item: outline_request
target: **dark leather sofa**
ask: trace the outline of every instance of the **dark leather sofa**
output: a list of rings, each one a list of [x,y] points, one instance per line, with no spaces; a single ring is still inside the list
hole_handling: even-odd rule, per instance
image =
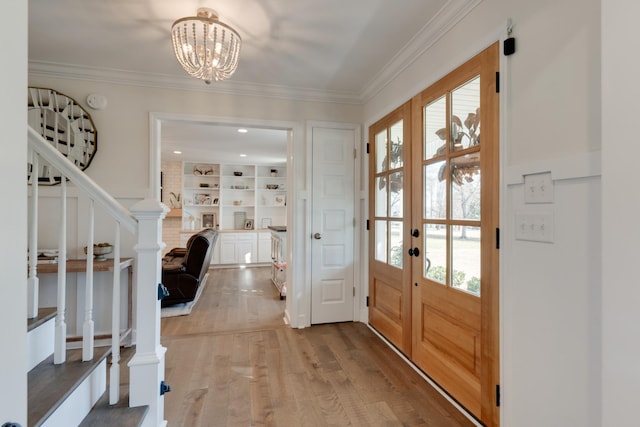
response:
[[[207,273],[218,236],[218,231],[209,228],[199,231],[190,237],[185,248],[174,248],[163,257],[162,274],[162,282],[170,294],[161,300],[162,307],[193,301]]]

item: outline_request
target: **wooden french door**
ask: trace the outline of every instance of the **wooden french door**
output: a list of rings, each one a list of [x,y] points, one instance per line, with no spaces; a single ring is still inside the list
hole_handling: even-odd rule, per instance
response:
[[[370,295],[375,295],[373,311],[370,303],[370,322],[409,356],[411,360],[486,426],[499,426],[496,392],[499,382],[498,250],[499,202],[499,107],[496,83],[499,66],[499,50],[497,42],[410,100],[412,113],[403,116],[411,118],[411,136],[405,139],[404,149],[408,151],[409,165],[403,164],[404,201],[401,268],[390,274],[377,259],[370,262]],[[380,307],[400,307],[401,339],[387,335],[380,326]],[[370,177],[375,222],[393,222],[397,218],[379,216],[376,207],[384,197],[376,193],[381,181],[391,182],[389,173],[378,170]],[[390,233],[381,226],[373,229],[370,259],[376,257],[375,250],[382,246]],[[382,293],[379,283],[392,284],[397,292]],[[411,338],[410,346],[405,343],[407,333]],[[378,123],[371,128],[380,131]],[[376,164],[380,154],[375,152]],[[374,152],[379,148],[376,140]]]
[[[410,241],[411,149],[411,103],[410,101],[369,128],[370,154],[369,171],[370,181],[369,212],[374,215],[368,226],[374,233],[369,240],[369,322],[401,351],[410,357],[411,351],[411,260],[406,252],[407,247],[405,243]]]

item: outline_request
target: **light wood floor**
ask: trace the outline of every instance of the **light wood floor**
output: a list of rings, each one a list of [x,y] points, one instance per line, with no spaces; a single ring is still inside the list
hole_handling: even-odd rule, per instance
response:
[[[166,381],[173,391],[165,395],[165,416],[170,426],[412,426],[469,426],[473,425],[407,365],[362,323],[347,323],[321,325],[303,329],[291,329],[282,321],[284,305],[270,281],[268,268],[211,270],[206,287],[190,316],[162,318],[162,344],[168,348],[166,356]]]

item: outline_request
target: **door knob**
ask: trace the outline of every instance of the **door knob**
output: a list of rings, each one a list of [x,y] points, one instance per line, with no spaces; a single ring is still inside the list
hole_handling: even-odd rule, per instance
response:
[[[411,233],[412,237],[419,237],[420,233],[418,228],[414,229],[412,229]]]
[[[408,251],[408,255],[410,256],[413,256],[418,257],[420,252],[418,247],[414,248],[410,248]]]
[[[321,234],[319,233],[315,233],[313,236],[313,238],[318,240],[321,239]]]

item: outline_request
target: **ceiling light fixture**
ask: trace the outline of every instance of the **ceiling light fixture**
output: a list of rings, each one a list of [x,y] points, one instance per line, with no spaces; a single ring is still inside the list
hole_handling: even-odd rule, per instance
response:
[[[247,133],[248,131],[248,129],[244,128],[241,128],[237,129],[237,132],[242,133]]]
[[[173,154],[178,154],[176,155],[182,154],[182,151],[176,150],[175,151],[174,149]]]
[[[197,16],[178,19],[172,24],[172,41],[176,57],[178,61],[189,75],[204,80],[208,85],[213,80],[219,81],[230,77],[236,71],[241,43],[241,37],[233,28],[219,21],[217,12],[209,8],[197,8]]]
[[[245,154],[240,154],[240,157],[247,157],[247,155]]]

